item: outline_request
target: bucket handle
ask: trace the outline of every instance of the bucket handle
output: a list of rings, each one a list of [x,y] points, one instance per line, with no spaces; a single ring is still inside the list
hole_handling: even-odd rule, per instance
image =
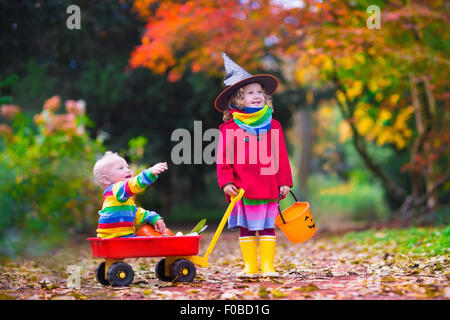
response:
[[[281,201],[282,194],[280,194],[278,198],[277,204],[278,206],[278,210],[281,218],[284,224],[286,224],[286,223],[282,214],[282,212],[280,206],[280,199]],[[294,198],[295,202],[299,202],[298,201],[296,197],[292,191],[291,190],[289,191],[293,198]]]

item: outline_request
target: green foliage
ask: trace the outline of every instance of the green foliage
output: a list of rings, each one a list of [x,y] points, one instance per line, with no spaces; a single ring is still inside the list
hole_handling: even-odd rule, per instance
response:
[[[174,206],[172,210],[172,214],[170,219],[170,223],[187,223],[201,219],[205,218],[209,221],[220,221],[220,220],[225,212],[227,204],[224,198],[222,206],[217,206],[213,208],[209,208],[201,205],[201,204],[194,205],[190,203],[186,202],[182,204]]]
[[[14,118],[11,124],[12,134],[0,136],[0,206],[2,210],[0,217],[0,255],[14,255],[22,253],[37,254],[42,250],[55,245],[79,232],[95,229],[97,211],[101,197],[100,191],[94,184],[91,177],[92,168],[96,155],[103,150],[102,142],[93,140],[83,130],[76,132],[60,130],[49,133],[47,122],[35,124],[29,116],[19,112]],[[83,127],[85,116],[79,114],[75,120],[78,129]],[[51,119],[52,114],[45,111],[42,113]]]
[[[30,59],[26,64],[26,70],[24,75],[20,77],[20,81],[15,81],[12,87],[16,104],[22,106],[28,106],[27,111],[38,112],[39,108],[39,104],[54,93],[57,87],[59,80],[55,77],[49,75],[43,67],[39,65],[35,59]]]
[[[9,75],[5,80],[1,81],[0,82],[0,92],[2,92],[9,88],[10,87],[16,82],[18,78],[17,75]],[[0,94],[0,105],[5,103],[9,103],[12,101],[12,97],[10,96],[6,96],[2,94],[1,96]]]
[[[142,158],[144,154],[145,147],[148,142],[147,138],[143,136],[137,136],[139,137],[132,138],[128,143],[129,150],[128,153],[131,162],[136,162],[142,159]]]
[[[423,254],[426,256],[432,256],[445,255],[449,253],[450,243],[450,226],[440,228],[423,228],[393,229],[371,230],[360,232],[353,232],[345,234],[342,240],[347,241],[354,241],[359,244],[373,248],[382,248],[392,253],[411,254]]]
[[[188,233],[194,233],[194,232],[199,234],[200,233],[206,229],[205,227],[206,221],[206,219],[202,219],[202,220],[198,222],[198,224]],[[207,228],[207,225],[206,226]]]
[[[339,217],[351,220],[360,221],[373,221],[386,219],[390,211],[385,202],[383,188],[378,184],[372,182],[366,171],[356,169],[350,172],[350,179],[346,182],[330,175],[326,176],[315,174],[311,176],[309,184],[311,190],[309,200],[314,206],[313,212],[317,212],[320,217],[324,219],[327,217]]]

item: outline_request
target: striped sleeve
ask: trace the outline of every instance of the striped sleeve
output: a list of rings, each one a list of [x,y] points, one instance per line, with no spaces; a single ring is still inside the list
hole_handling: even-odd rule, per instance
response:
[[[134,222],[135,225],[139,227],[143,224],[147,223],[153,226],[157,220],[161,218],[161,216],[154,211],[149,211],[142,208],[138,208],[136,214]]]
[[[148,214],[145,220],[146,220],[146,222],[152,225],[154,225],[155,224],[157,220],[162,219],[162,217],[160,215],[153,211],[148,211],[147,210]]]
[[[121,202],[125,202],[131,197],[138,193],[144,191],[148,185],[154,182],[157,178],[157,176],[151,173],[150,169],[146,169],[138,175],[132,178],[125,182],[119,182],[114,185],[112,190],[115,198]]]

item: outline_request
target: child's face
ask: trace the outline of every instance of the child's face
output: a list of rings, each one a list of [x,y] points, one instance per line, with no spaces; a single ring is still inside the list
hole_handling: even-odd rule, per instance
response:
[[[249,107],[260,107],[264,106],[265,100],[265,99],[262,87],[259,83],[252,83],[244,86],[243,88],[243,92],[244,106]]]
[[[133,175],[127,163],[123,158],[119,157],[114,157],[107,162],[109,163],[105,166],[104,173],[110,184],[112,184],[121,181],[126,181],[133,177]]]

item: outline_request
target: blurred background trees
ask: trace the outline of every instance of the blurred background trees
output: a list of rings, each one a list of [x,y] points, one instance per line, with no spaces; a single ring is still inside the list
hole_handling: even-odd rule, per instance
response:
[[[279,74],[286,86],[280,90],[281,96],[288,91],[294,127],[298,128],[296,148],[301,150],[300,160],[295,162],[299,171],[298,184],[306,196],[312,140],[312,113],[331,93],[335,101],[330,103],[340,111],[339,133],[341,142],[351,139],[356,152],[374,181],[380,182],[387,195],[391,208],[398,209],[404,222],[415,215],[435,214],[440,202],[447,202],[448,192],[441,192],[450,178],[449,164],[448,97],[448,18],[443,9],[445,5],[443,1],[422,1],[411,3],[377,1],[380,25],[375,29],[371,27],[372,19],[368,1],[343,2],[339,1],[237,1],[229,3],[222,1],[202,1],[194,2],[135,0],[134,7],[148,23],[140,45],[132,53],[130,63],[131,67],[146,67],[157,73],[168,72],[169,81],[176,81],[188,68],[195,72],[204,71],[216,77],[221,64],[220,51],[225,51],[238,59],[240,64],[253,71],[268,70]],[[374,154],[384,148],[390,155],[385,163]]]
[[[108,0],[104,1],[0,1],[0,47],[1,161],[3,220],[0,229],[0,241],[7,252],[13,252],[25,234],[58,239],[87,231],[94,235],[101,190],[92,182],[92,168],[96,157],[106,150],[117,151],[135,163],[136,170],[159,161],[169,161],[169,171],[138,200],[143,206],[160,211],[169,223],[220,217],[226,205],[222,192],[217,188],[215,165],[197,164],[171,165],[170,154],[175,142],[170,140],[173,130],[183,127],[193,133],[194,121],[201,120],[203,131],[222,124],[221,114],[213,109],[214,100],[223,87],[223,65],[220,52],[224,51],[251,73],[273,73],[282,82],[274,98],[276,118],[281,121],[286,131],[295,179],[294,192],[311,203],[319,225],[331,227],[350,221],[382,221],[393,218],[409,222],[448,223],[449,168],[448,18],[444,1],[352,1],[205,1]],[[74,4],[81,8],[81,30],[70,30],[66,27],[67,7]],[[368,29],[366,7],[377,4],[381,10],[381,29]],[[66,129],[47,132],[50,118]],[[69,115],[82,104],[86,107],[82,114]],[[61,105],[49,113],[51,102]]]

